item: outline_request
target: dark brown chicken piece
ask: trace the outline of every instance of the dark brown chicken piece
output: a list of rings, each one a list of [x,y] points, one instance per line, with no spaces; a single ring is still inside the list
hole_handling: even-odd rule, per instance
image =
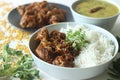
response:
[[[62,33],[56,30],[54,30],[50,32],[50,41],[60,40],[65,40],[66,38],[66,37],[65,33]],[[59,41],[59,42],[60,42],[61,41]]]
[[[44,28],[40,28],[42,29],[38,32],[36,37],[35,40],[40,41],[44,40],[48,40],[49,36],[49,33],[46,27],[42,27]]]
[[[36,52],[39,57],[43,60],[49,63],[52,63],[53,59],[59,54],[54,52],[56,51],[53,50],[55,50],[53,45],[49,40],[49,35],[48,31],[46,27],[42,27],[44,28],[41,28],[40,32],[38,32],[36,38],[34,38],[38,41],[40,41],[40,42],[37,48],[36,47]]]
[[[51,43],[46,41],[42,41],[38,46],[35,51],[36,51],[38,57],[47,62],[52,64],[52,61],[59,55],[61,55],[59,53],[55,53],[55,49],[51,44]]]
[[[75,57],[79,55],[80,51],[81,50],[76,50],[72,47],[71,46],[68,48],[71,54],[71,55]]]
[[[50,42],[43,40],[45,41],[41,41],[41,42],[38,47],[37,46],[36,52],[38,56],[39,57],[43,60],[49,63],[52,63],[53,59],[52,54],[53,56],[53,53],[52,48],[50,44],[52,44]]]
[[[25,12],[25,6],[19,6],[18,8],[17,6],[18,13],[22,16]]]
[[[43,15],[44,11],[43,13],[41,12],[42,13],[37,13],[37,18],[36,16],[37,23],[37,27],[45,26],[46,25],[46,21],[45,17],[46,17],[44,13]]]
[[[44,1],[40,2],[35,2],[31,4],[24,6],[19,6],[17,9],[19,13],[22,17],[20,21],[20,26],[23,28],[33,28],[35,27],[40,28],[46,25],[51,24],[52,24],[65,21],[66,19],[66,11],[57,7],[56,5],[48,3],[47,1]]]
[[[63,54],[65,55],[58,56],[53,60],[52,64],[60,66],[69,67],[74,67],[74,62],[73,64],[74,59],[73,56],[72,56],[69,54]]]
[[[21,19],[20,24],[22,28],[29,28],[31,26],[31,27],[34,27],[36,25],[36,19],[35,18],[36,16],[35,15],[25,15],[25,13]],[[26,12],[25,12],[26,13]]]
[[[65,20],[66,15],[66,11],[62,9],[56,8],[55,8],[51,11],[54,13],[50,16],[49,23],[52,24],[65,21],[66,19]]]
[[[70,55],[70,52],[68,48],[69,46],[69,44],[66,44],[65,40],[62,40],[59,42],[56,41],[58,40],[54,41],[55,47],[56,48],[55,51],[61,54],[68,54],[69,53]]]

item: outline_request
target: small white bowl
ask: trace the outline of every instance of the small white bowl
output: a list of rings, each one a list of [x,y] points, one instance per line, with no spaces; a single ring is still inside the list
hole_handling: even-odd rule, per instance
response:
[[[113,16],[103,18],[99,18],[89,17],[78,13],[74,10],[74,6],[81,1],[82,1],[84,0],[79,0],[74,2],[73,2],[71,6],[71,11],[72,11],[75,22],[79,22],[80,24],[80,22],[84,23],[88,23],[96,25],[101,27],[109,31],[112,29],[120,13],[120,7],[115,1],[111,0],[105,0],[105,1],[110,3],[116,6],[119,10],[119,12]]]
[[[38,45],[38,44],[35,40],[36,34],[37,36],[38,31],[40,31],[40,29],[33,33],[30,39],[29,44],[29,48],[30,50],[35,63],[39,69],[43,71],[49,75],[55,78],[62,80],[79,80],[88,79],[96,76],[104,72],[109,65],[115,57],[117,54],[119,45],[118,47],[118,43],[116,39],[111,33],[106,30],[94,25],[81,23],[69,22],[65,22],[67,23],[60,23],[46,26],[48,30],[49,31],[54,30],[58,30],[58,31],[62,28],[66,28],[68,26],[72,26],[74,29],[75,27],[73,26],[78,25],[82,25],[81,24],[86,26],[87,27],[92,30],[95,30],[101,33],[112,41],[115,47],[112,59],[108,60],[110,61],[104,62],[104,63],[93,67],[83,68],[79,68],[73,67],[75,68],[62,67],[51,64],[48,63],[42,60],[35,55],[35,50]]]

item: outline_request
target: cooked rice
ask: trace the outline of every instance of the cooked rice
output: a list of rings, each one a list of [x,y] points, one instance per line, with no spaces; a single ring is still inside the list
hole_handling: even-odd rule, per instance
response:
[[[76,57],[74,62],[76,67],[85,68],[95,66],[106,62],[110,60],[113,56],[114,49],[114,45],[113,45],[111,40],[110,40],[99,32],[95,30],[91,30],[86,27],[82,25],[80,26],[81,25],[77,26],[79,25],[75,26],[74,28],[70,27],[70,26],[65,29],[63,29],[63,28],[59,31],[64,32],[67,34],[67,30],[68,32],[70,28],[71,29],[74,31],[78,30],[78,28],[80,28],[84,31],[85,31],[86,36],[85,37],[86,40],[90,42],[85,48],[84,46],[80,52],[79,56]]]

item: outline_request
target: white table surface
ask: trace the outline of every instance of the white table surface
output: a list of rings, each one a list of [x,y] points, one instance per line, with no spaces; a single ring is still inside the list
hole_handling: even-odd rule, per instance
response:
[[[3,1],[9,2],[13,3],[14,7],[18,7],[16,6],[20,5],[33,2],[38,1],[43,1],[41,0],[0,0],[0,2]],[[119,16],[116,22],[116,23],[113,28],[111,32],[115,35],[116,35],[120,36],[120,16]],[[72,5],[70,4],[76,0],[48,0],[46,1],[51,2],[63,4],[68,6]],[[87,79],[90,80],[107,80],[108,76],[106,73],[107,72],[104,73],[100,75],[95,78],[91,79]],[[43,72],[41,72],[41,74],[39,75],[41,75],[43,79],[41,80],[58,80],[60,79],[55,79],[49,76]],[[120,6],[120,0],[112,0],[118,3]]]

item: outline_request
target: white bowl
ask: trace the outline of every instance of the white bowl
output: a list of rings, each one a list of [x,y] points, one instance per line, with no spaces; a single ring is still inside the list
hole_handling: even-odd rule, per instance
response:
[[[83,22],[83,26],[84,25],[90,29],[95,30],[101,33],[112,41],[115,47],[113,58],[108,61],[104,63],[93,67],[83,68],[77,68],[73,67],[75,68],[62,67],[50,64],[42,60],[35,55],[35,50],[38,44],[35,40],[34,38],[35,38],[38,31],[40,31],[40,29],[33,33],[29,42],[29,48],[30,50],[35,63],[39,69],[43,71],[49,75],[58,79],[63,80],[73,80],[88,79],[96,76],[104,72],[109,65],[115,57],[118,51],[118,43],[116,39],[111,33],[106,30],[94,25],[88,24],[84,24]],[[49,31],[54,30],[58,30],[58,31],[62,28],[64,28],[68,26],[72,26],[74,29],[75,27],[73,26],[78,25],[81,25],[81,23],[69,22],[65,22],[67,23],[60,23],[46,26],[48,30]]]
[[[120,7],[115,1],[111,0],[105,0],[108,2],[116,6],[119,10],[119,12],[113,16],[103,18],[99,18],[89,17],[78,13],[74,10],[74,6],[81,1],[82,1],[84,0],[80,0],[73,2],[71,6],[71,11],[72,11],[75,22],[89,23],[92,24],[99,26],[109,31],[112,29],[120,13]]]

